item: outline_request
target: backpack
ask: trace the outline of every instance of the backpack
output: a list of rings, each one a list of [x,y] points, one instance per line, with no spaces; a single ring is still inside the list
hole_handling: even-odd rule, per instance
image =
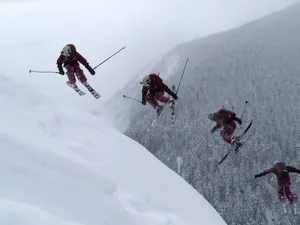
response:
[[[278,177],[283,178],[288,177],[289,173],[287,168],[285,164],[283,163],[279,163],[275,165],[276,175],[278,175]]]
[[[164,81],[156,74],[153,73],[148,76],[151,77],[153,84],[154,82],[153,91],[155,92],[160,90],[160,86],[161,86],[160,84]]]

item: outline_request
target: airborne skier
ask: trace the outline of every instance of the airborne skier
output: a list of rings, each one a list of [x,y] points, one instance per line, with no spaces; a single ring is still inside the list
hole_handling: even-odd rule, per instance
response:
[[[63,69],[63,65],[67,71],[67,75],[69,80],[67,83],[68,85],[76,90],[76,88],[79,92],[78,86],[77,88],[75,74],[82,84],[97,98],[101,97],[100,96],[88,83],[83,71],[80,67],[79,62],[84,65],[89,72],[93,75],[95,75],[95,71],[94,70],[83,56],[77,52],[76,47],[72,44],[68,44],[62,49],[61,54],[57,60],[57,65],[59,72],[59,74],[64,75],[65,73]]]
[[[177,93],[172,92],[168,86],[164,84],[162,80],[157,74],[153,73],[144,78],[142,82],[143,86],[142,91],[142,104],[145,105],[147,101],[154,109],[156,109],[158,115],[160,114],[163,108],[163,106],[159,104],[158,105],[158,101],[166,104],[172,104],[174,100],[173,100],[168,97],[164,96],[164,92],[166,92],[173,97],[173,99],[177,100],[178,98],[176,94]]]
[[[271,168],[261,173],[255,175],[255,178],[264,176],[270,173],[274,173],[275,174],[277,178],[278,190],[278,196],[279,200],[283,200],[285,195],[290,202],[291,203],[293,203],[294,197],[291,191],[291,187],[290,189],[291,183],[289,173],[291,172],[300,174],[300,170],[294,167],[285,165],[285,163],[283,162],[275,162],[274,166]]]
[[[70,84],[75,84],[76,81],[74,73],[77,77],[84,84],[87,80],[86,76],[84,75],[83,71],[80,67],[79,62],[85,66],[89,72],[93,75],[95,75],[95,72],[90,66],[86,59],[76,51],[76,47],[72,44],[68,44],[62,49],[61,54],[57,60],[57,64],[59,71],[60,74],[63,75],[65,74],[62,66],[64,63],[64,67],[67,71],[67,74],[69,81]]]
[[[210,120],[216,122],[216,125],[211,129],[211,133],[213,133],[218,129],[223,127],[223,128],[220,133],[221,136],[224,141],[232,145],[236,142],[236,138],[233,135],[236,128],[236,124],[235,121],[240,125],[242,124],[242,120],[239,118],[235,116],[237,115],[233,112],[222,108],[217,112],[208,114],[208,117]]]

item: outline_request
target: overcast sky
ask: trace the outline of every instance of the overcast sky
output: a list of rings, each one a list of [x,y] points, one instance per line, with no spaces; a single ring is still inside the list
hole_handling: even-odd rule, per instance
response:
[[[88,74],[89,82],[103,95],[109,97],[112,93],[112,85],[117,88],[121,87],[142,68],[150,62],[157,59],[177,44],[199,37],[240,25],[292,4],[297,0],[81,0],[38,0],[34,1],[0,0],[0,33],[1,41],[0,72],[14,76],[18,76],[36,86],[38,85],[44,92],[48,92],[52,85],[61,90],[66,78],[28,74],[28,69],[56,70],[56,60],[63,46],[68,43],[74,43],[80,52],[86,57],[92,66],[98,63],[122,47],[127,46],[125,50],[96,70],[96,76],[92,77]],[[64,94],[62,91],[52,97]]]

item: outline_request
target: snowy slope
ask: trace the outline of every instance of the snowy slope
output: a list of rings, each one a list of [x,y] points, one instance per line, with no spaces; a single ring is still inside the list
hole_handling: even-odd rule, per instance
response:
[[[2,106],[1,112],[0,141],[1,156],[0,161],[0,224],[13,225],[27,224],[34,225],[59,225],[74,224],[97,225],[101,224],[112,225],[125,225],[142,224],[161,225],[165,224],[176,225],[210,224],[214,225],[225,224],[221,218],[211,206],[190,186],[160,162],[140,145],[110,127],[105,119],[65,108],[58,108],[53,102],[28,87],[1,74],[0,79],[0,102]]]

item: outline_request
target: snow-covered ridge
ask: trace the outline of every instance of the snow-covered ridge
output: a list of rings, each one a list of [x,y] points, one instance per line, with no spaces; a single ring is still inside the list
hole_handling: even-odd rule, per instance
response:
[[[11,80],[6,76],[0,75],[0,102],[2,106],[1,114],[0,139],[1,156],[0,161],[0,224],[11,225],[29,224],[34,225],[67,225],[97,225],[101,224],[112,225],[122,225],[144,224],[159,225],[168,224],[175,225],[210,224],[214,225],[225,224],[221,218],[209,204],[197,192],[178,176],[159,161],[140,145],[115,130],[102,118],[66,108],[58,108],[55,104],[19,82]]]

